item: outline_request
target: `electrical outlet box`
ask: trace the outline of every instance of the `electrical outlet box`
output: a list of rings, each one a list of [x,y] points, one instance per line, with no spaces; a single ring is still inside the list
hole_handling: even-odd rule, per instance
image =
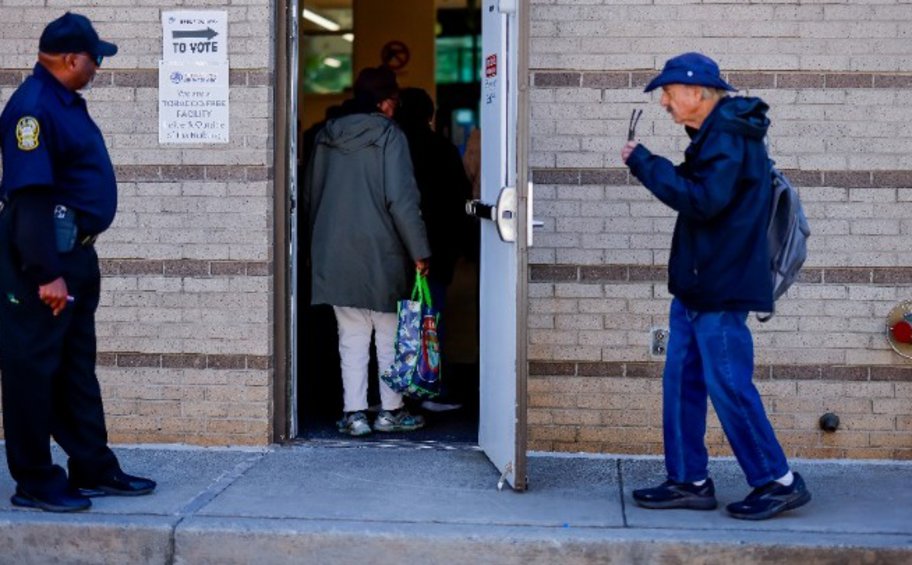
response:
[[[660,357],[666,355],[669,333],[669,329],[662,327],[654,327],[650,329],[649,353],[653,356]]]

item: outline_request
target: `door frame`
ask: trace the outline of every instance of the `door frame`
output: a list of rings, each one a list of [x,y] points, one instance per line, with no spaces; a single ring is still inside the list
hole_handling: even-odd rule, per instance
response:
[[[293,439],[296,434],[297,417],[295,408],[297,360],[295,347],[296,337],[296,269],[292,258],[295,226],[291,224],[292,200],[297,192],[298,55],[298,22],[299,0],[276,0],[274,17],[275,56],[273,102],[274,106],[273,137],[275,141],[273,165],[273,220],[274,228],[273,253],[273,293],[272,297],[273,331],[273,400],[271,408],[271,443],[283,442]]]
[[[294,232],[297,228],[290,219],[297,184],[298,59],[299,33],[297,14],[300,9],[299,0],[276,0],[274,16],[275,70],[273,99],[274,109],[274,190],[273,317],[274,321],[273,358],[273,400],[271,408],[271,442],[293,441],[297,433],[297,395],[296,378],[297,368],[295,295],[297,274],[293,259]],[[524,490],[526,486],[525,454],[527,443],[528,317],[528,239],[521,234],[531,234],[531,219],[529,215],[529,125],[530,119],[529,90],[531,79],[529,68],[530,46],[530,0],[518,0],[517,35],[517,111],[516,144],[517,238],[516,339],[516,458],[516,490]]]
[[[514,490],[522,491],[528,488],[526,457],[528,441],[528,394],[527,390],[528,376],[528,249],[531,243],[532,225],[530,198],[531,182],[529,166],[530,130],[530,91],[531,77],[529,69],[530,54],[531,0],[519,0],[517,8],[517,50],[516,54],[517,76],[516,173],[517,217],[516,222],[517,231],[516,246],[517,261],[516,296],[516,444],[517,451],[514,460],[516,464]]]

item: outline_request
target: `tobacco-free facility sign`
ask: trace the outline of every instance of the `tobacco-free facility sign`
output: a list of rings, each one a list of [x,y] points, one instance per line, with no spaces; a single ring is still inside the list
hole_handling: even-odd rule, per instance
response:
[[[160,65],[159,96],[159,143],[227,143],[229,139],[229,83],[229,68],[227,63],[218,64],[208,63],[170,63],[162,61]]]

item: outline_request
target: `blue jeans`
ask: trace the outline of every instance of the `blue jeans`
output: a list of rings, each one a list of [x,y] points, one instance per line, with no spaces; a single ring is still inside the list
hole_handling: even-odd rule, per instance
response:
[[[663,379],[663,423],[666,469],[670,480],[681,483],[699,481],[708,477],[708,455],[705,444],[707,409],[707,396],[711,399],[726,436],[749,484],[758,487],[786,474],[789,469],[787,461],[764,410],[759,393],[753,383],[753,345],[751,333],[746,324],[747,312],[729,311],[704,312],[689,310],[675,298],[670,309],[670,333]]]

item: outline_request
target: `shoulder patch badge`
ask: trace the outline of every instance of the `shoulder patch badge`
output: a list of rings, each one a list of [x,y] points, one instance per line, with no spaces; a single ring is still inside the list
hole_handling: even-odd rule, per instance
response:
[[[16,136],[19,150],[30,151],[39,147],[39,138],[40,128],[38,120],[32,116],[24,116],[18,122],[16,128]]]

